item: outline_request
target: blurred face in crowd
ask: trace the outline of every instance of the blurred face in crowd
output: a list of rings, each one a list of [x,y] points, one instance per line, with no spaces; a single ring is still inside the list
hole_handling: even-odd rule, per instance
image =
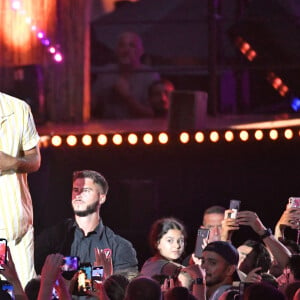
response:
[[[126,66],[130,66],[135,67],[139,65],[140,63],[141,56],[143,55],[143,47],[142,42],[140,38],[137,34],[129,32],[125,32],[120,36],[117,44],[116,53],[120,64]]]
[[[225,259],[223,257],[216,253],[212,251],[204,251],[202,254],[201,262],[202,260],[201,267],[205,270],[206,274],[206,283],[207,287],[225,284],[231,281],[232,275],[235,270],[235,266],[231,265],[229,265]]]
[[[105,195],[101,191],[101,187],[97,184],[90,178],[78,178],[73,182],[72,195],[72,205],[75,215],[84,217],[93,213],[98,213],[100,206],[105,200]]]
[[[171,261],[179,259],[183,253],[184,249],[184,236],[180,230],[176,229],[169,229],[167,233],[163,235],[161,239],[159,240],[157,244],[157,248],[161,256],[162,256],[168,260],[172,260]]]
[[[210,231],[208,243],[209,242],[217,241],[221,239],[221,234],[222,222],[224,218],[224,214],[216,213],[211,213],[207,214],[204,214],[203,219],[203,227],[209,229]]]
[[[149,99],[151,105],[154,110],[154,111],[162,113],[167,112],[169,109],[171,97],[171,93],[174,91],[174,87],[172,83],[167,82],[165,83],[158,83],[154,85],[151,89],[151,91]]]

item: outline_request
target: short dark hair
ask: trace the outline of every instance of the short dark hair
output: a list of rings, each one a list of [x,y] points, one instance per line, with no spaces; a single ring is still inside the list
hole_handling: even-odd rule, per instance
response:
[[[158,250],[157,249],[157,243],[162,237],[164,235],[171,229],[176,229],[181,231],[184,237],[185,240],[187,236],[185,227],[182,222],[177,219],[172,217],[167,217],[169,218],[162,218],[157,220],[152,224],[149,235],[149,243],[152,250],[155,254]]]
[[[222,214],[224,215],[226,209],[224,207],[217,205],[213,205],[215,206],[211,206],[209,207],[205,210],[203,215],[215,213],[218,214]]]
[[[98,184],[102,189],[103,194],[107,195],[108,189],[109,187],[107,182],[103,175],[102,176],[99,172],[92,170],[80,170],[82,171],[77,171],[73,172],[73,183],[76,179],[81,178],[88,178],[92,179],[94,183]]]

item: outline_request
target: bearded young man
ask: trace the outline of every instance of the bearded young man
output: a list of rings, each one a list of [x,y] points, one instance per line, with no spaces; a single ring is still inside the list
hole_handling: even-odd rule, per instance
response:
[[[105,178],[98,172],[91,170],[75,171],[73,177],[72,200],[72,205],[74,213],[74,219],[68,219],[57,225],[42,232],[36,241],[35,248],[35,265],[37,273],[39,274],[46,258],[48,254],[59,253],[65,256],[78,256],[81,262],[94,264],[99,259],[97,253],[103,252],[106,258],[111,258],[114,273],[125,272],[137,272],[137,266],[138,264],[135,250],[130,242],[120,236],[115,234],[111,229],[103,224],[100,214],[100,208],[105,203],[108,190],[108,184]]]

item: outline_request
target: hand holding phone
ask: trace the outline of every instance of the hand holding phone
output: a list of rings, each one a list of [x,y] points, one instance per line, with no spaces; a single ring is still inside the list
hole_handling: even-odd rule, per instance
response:
[[[225,217],[227,218],[236,219],[237,215],[237,213],[240,209],[241,200],[240,202],[240,200],[236,200],[232,199],[234,200],[230,200],[229,209],[232,211],[226,216]]]
[[[84,296],[89,294],[87,292],[92,290],[92,265],[89,263],[81,263],[78,272],[78,276],[73,293],[75,295]]]

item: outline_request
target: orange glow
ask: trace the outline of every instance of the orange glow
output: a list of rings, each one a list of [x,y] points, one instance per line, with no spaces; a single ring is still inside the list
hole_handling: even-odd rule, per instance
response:
[[[90,146],[92,143],[92,139],[91,135],[86,134],[86,136],[85,134],[82,138],[82,144],[86,146]]]
[[[153,143],[153,138],[152,134],[148,133],[146,133],[145,135],[144,133],[143,139],[144,143],[148,145],[152,143]]]
[[[112,138],[112,140],[115,145],[118,145],[122,144],[123,140],[122,136],[119,134],[114,134]]]
[[[51,140],[51,144],[56,147],[57,147],[61,146],[62,142],[62,138],[60,136],[56,135],[52,137]]]
[[[66,140],[66,141],[68,145],[73,147],[74,146],[77,144],[77,137],[73,135],[69,135]]]
[[[136,143],[137,145],[138,139],[138,138],[136,134],[131,133],[131,134],[128,135],[128,140],[129,144],[135,145]]]
[[[37,1],[27,0],[22,0],[22,9],[16,11],[11,8],[11,0],[0,0],[1,24],[0,33],[1,39],[8,49],[12,51],[20,51],[20,59],[24,61],[20,61],[20,64],[27,64],[33,62],[25,61],[27,55],[34,48],[38,48],[40,43],[34,30],[37,27],[44,31],[49,30],[51,27],[50,37],[53,32],[52,30],[55,20],[54,18],[56,6],[56,1],[50,0],[41,0]],[[49,37],[49,32],[46,33]],[[51,24],[52,27],[48,26]]]
[[[284,131],[284,135],[286,139],[292,139],[294,135],[292,130],[291,129],[287,129]]]
[[[282,80],[278,77],[277,77],[273,80],[272,84],[273,88],[277,90],[280,86],[281,84],[282,86]]]
[[[228,142],[232,142],[234,139],[234,135],[232,131],[226,131],[225,134],[225,140]]]
[[[272,129],[271,131],[270,129],[269,135],[270,139],[274,140],[278,139],[278,131],[274,129]]]
[[[205,138],[203,133],[201,132],[197,132],[195,135],[195,141],[198,143],[202,143],[203,142]]]
[[[263,139],[263,131],[261,130],[256,130],[254,135],[256,140],[260,141],[261,140]]]
[[[216,131],[212,131],[210,134],[210,140],[213,142],[218,142],[219,140],[219,133]]]
[[[254,59],[257,55],[256,51],[252,49],[251,50],[247,52],[246,56],[249,61],[253,61]]]
[[[240,50],[244,55],[248,50],[249,52],[250,47],[249,43],[245,42],[241,45]]]
[[[243,141],[247,141],[249,138],[249,133],[247,131],[243,130],[244,131],[241,131],[239,135],[241,140]]]
[[[284,96],[288,93],[289,89],[286,85],[284,85],[284,84],[280,86],[278,91],[281,96]]]
[[[169,139],[167,134],[165,133],[160,133],[158,137],[159,142],[162,144],[167,144]]]
[[[185,144],[189,142],[190,141],[190,137],[188,133],[186,132],[182,132],[180,135],[180,139],[181,143]]]
[[[102,146],[107,144],[108,140],[107,136],[103,134],[99,134],[97,138],[97,140],[98,144]]]

